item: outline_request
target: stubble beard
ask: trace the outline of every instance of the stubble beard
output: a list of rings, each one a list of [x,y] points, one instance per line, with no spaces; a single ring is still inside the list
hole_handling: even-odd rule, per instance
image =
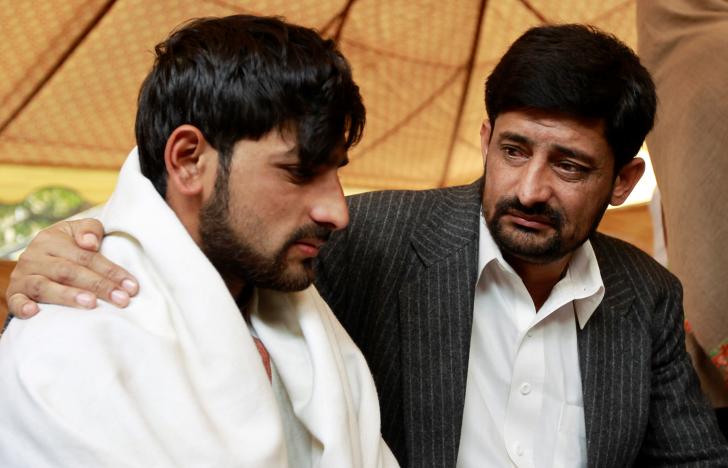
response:
[[[330,229],[315,225],[303,227],[295,231],[273,255],[265,255],[236,233],[231,224],[229,204],[228,177],[227,170],[220,170],[217,176],[213,194],[200,210],[199,226],[201,242],[200,248],[224,279],[240,279],[247,285],[281,291],[298,291],[307,288],[314,280],[313,258],[300,260],[300,265],[289,265],[286,256],[292,245],[299,239],[314,237],[325,240],[330,236]]]

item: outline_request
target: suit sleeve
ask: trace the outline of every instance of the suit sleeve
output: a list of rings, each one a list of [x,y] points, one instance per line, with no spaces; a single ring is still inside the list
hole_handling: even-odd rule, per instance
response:
[[[728,467],[728,446],[719,429],[714,414],[700,388],[699,383],[685,348],[685,339],[681,284],[670,274],[669,287],[657,303],[652,325],[652,376],[648,426],[637,466],[707,466]]]

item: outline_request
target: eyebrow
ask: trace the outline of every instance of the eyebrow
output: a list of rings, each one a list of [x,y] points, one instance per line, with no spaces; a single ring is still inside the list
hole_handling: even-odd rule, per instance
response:
[[[579,160],[592,166],[596,166],[596,159],[589,154],[579,150],[559,145],[553,145],[549,148],[556,150],[560,154]],[[533,140],[523,135],[513,132],[505,131],[499,135],[498,141],[500,143],[506,140],[522,144],[531,146],[534,144]]]
[[[596,160],[594,157],[584,152],[571,148],[566,147],[559,145],[554,145],[553,148],[555,148],[559,153],[586,163],[591,166],[597,166]]]
[[[339,158],[337,157],[333,157],[334,153],[332,151],[332,154],[327,161],[322,162],[313,166],[313,169],[320,168],[327,166],[341,168],[349,164],[350,160],[347,151],[344,151],[343,157]],[[275,152],[272,156],[276,158],[286,159],[295,158],[298,163],[301,163],[298,144],[287,150],[279,152]]]
[[[528,145],[532,145],[534,141],[520,134],[507,131],[505,131],[499,134],[498,143],[502,142],[505,140],[509,140],[514,142],[523,144]]]

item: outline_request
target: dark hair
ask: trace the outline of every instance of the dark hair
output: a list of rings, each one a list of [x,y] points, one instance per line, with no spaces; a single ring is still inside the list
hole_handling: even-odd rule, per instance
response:
[[[615,37],[590,26],[570,24],[536,27],[529,30],[513,43],[486,81],[485,99],[488,117],[493,124],[500,113],[512,110],[529,108],[561,112],[580,118],[603,120],[605,127],[605,138],[615,156],[615,172],[635,156],[653,125],[656,108],[655,86],[649,74],[633,51]]]
[[[163,156],[167,140],[175,128],[187,123],[197,127],[219,153],[223,170],[228,168],[234,144],[242,138],[258,139],[272,130],[291,126],[297,137],[300,161],[305,168],[314,168],[329,161],[335,146],[343,144],[347,150],[361,138],[365,122],[365,113],[358,87],[353,81],[349,65],[332,40],[324,40],[313,30],[284,22],[278,18],[237,15],[221,18],[205,18],[193,20],[183,25],[155,48],[156,60],[140,91],[135,128],[142,172],[164,197],[167,177]]]

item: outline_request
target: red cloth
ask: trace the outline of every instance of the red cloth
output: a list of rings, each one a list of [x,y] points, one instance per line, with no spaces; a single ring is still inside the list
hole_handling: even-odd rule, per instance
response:
[[[272,378],[270,355],[261,340],[257,337],[253,336],[254,341],[259,353],[267,374],[270,382]]]

